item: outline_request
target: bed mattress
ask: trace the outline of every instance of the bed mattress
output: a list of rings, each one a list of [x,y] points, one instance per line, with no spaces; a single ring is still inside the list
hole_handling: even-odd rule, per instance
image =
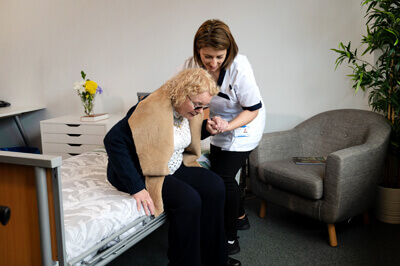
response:
[[[116,190],[107,180],[106,174],[107,162],[107,155],[104,149],[100,149],[69,158],[63,161],[61,168],[62,192],[63,200],[66,258],[67,262],[76,257],[130,223],[136,219],[145,215],[143,208],[137,212],[136,202],[133,197],[127,194]],[[123,234],[128,235],[134,233],[142,223]],[[120,235],[115,241],[122,239],[125,235]]]

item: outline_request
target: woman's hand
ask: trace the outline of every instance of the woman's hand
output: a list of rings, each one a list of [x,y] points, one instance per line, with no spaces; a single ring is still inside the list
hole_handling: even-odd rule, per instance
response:
[[[150,196],[146,189],[144,189],[140,191],[134,194],[133,193],[133,197],[136,201],[138,211],[142,210],[141,209],[141,206],[143,206],[144,211],[147,216],[153,215],[154,215],[155,207],[153,201]]]
[[[207,119],[207,121],[206,130],[212,135],[218,134],[219,133],[217,129],[215,129],[215,127],[216,123],[210,119]]]
[[[212,119],[212,120],[214,123],[215,124],[213,128],[219,132],[217,133],[221,133],[227,131],[229,123],[218,116],[214,116]]]

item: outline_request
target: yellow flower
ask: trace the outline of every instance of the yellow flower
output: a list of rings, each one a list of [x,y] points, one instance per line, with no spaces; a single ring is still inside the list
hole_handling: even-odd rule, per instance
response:
[[[95,94],[97,89],[98,85],[96,82],[89,80],[87,82],[86,80],[85,87],[86,91],[90,93],[91,95]]]

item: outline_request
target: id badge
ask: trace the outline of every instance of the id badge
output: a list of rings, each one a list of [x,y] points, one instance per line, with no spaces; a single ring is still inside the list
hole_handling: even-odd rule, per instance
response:
[[[248,137],[250,136],[249,127],[250,126],[246,125],[244,126],[243,126],[234,130],[235,132],[235,137]]]

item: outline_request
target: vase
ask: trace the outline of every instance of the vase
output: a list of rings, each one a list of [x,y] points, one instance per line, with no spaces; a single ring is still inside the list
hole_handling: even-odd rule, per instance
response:
[[[94,111],[94,109],[95,99],[93,95],[92,97],[84,98],[82,98],[82,104],[84,108],[84,112],[86,116],[90,116],[93,115]]]
[[[378,220],[385,223],[396,224],[400,224],[400,188],[387,188],[382,186],[378,186],[377,198],[376,199],[375,214]]]

